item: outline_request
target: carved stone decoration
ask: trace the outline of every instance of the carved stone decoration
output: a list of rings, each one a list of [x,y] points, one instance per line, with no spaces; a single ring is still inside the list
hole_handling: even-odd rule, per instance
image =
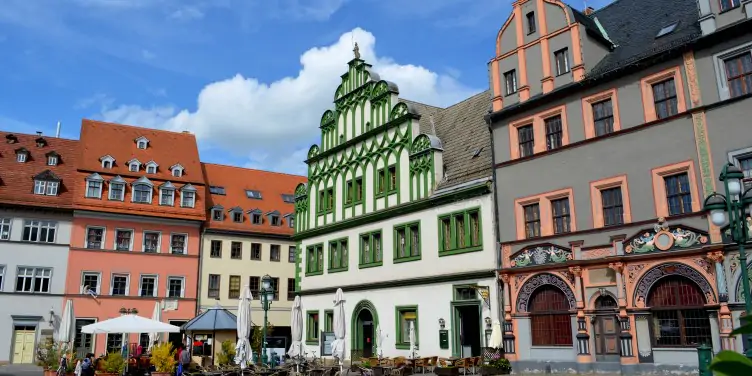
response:
[[[569,303],[570,309],[572,310],[576,309],[576,300],[574,294],[566,282],[559,277],[551,274],[538,274],[528,280],[521,289],[517,298],[517,312],[528,312],[528,302],[535,290],[544,285],[551,285],[561,290],[565,295]]]
[[[520,275],[515,275],[515,292],[517,292],[519,291],[521,287],[523,282],[528,276],[527,274],[522,274]]]
[[[536,246],[519,252],[511,261],[511,267],[524,267],[538,265],[557,263],[561,263],[572,260],[572,252],[554,245],[548,245],[544,246]]]
[[[627,277],[629,284],[633,283],[637,275],[645,268],[646,264],[635,264],[633,265],[629,265],[627,268]]]
[[[712,264],[707,260],[705,258],[699,257],[701,258],[697,258],[693,259],[693,262],[709,275],[711,275],[714,268]]]
[[[717,301],[711,285],[703,275],[695,269],[685,264],[671,262],[658,265],[651,269],[642,276],[635,287],[634,298],[635,305],[640,308],[644,307],[647,303],[647,299],[653,285],[661,279],[668,276],[682,276],[691,280],[699,287],[705,297],[708,304],[716,303]]]
[[[562,271],[558,273],[572,284],[576,283],[575,282],[575,276],[572,272],[568,271]]]
[[[610,256],[614,256],[615,253],[612,247],[608,248],[590,249],[586,250],[582,250],[581,254],[583,260],[598,259],[605,258]]]
[[[664,217],[660,218],[658,223],[654,225],[653,230],[649,230],[625,242],[626,245],[624,249],[625,253],[630,254],[641,254],[657,251],[667,251],[677,249],[684,249],[707,244],[709,239],[707,234],[694,230],[678,227],[670,228]]]

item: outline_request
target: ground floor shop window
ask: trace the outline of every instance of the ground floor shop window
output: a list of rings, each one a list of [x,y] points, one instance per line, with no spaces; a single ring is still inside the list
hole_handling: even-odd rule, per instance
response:
[[[703,343],[711,344],[711,331],[708,311],[704,310],[705,298],[699,288],[692,282],[683,277],[673,276],[660,280],[652,289],[648,297],[648,304],[652,312],[651,328],[654,347],[696,347]]]
[[[533,293],[530,299],[529,308],[533,346],[572,346],[572,324],[568,301],[564,293],[560,290],[554,287],[548,286],[543,286]]]

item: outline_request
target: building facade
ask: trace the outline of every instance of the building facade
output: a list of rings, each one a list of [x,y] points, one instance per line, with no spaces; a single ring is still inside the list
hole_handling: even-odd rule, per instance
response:
[[[0,364],[11,363],[32,364],[36,362],[36,346],[52,336],[60,324],[72,218],[72,199],[76,189],[75,178],[75,166],[79,151],[77,141],[38,135],[15,134],[0,132],[0,338],[5,338],[0,344]]]
[[[297,185],[305,182],[305,177],[222,165],[203,163],[202,167],[209,193],[206,203],[207,218],[202,237],[200,273],[201,281],[199,301],[201,311],[220,305],[233,313],[237,312],[238,299],[244,287],[249,286],[253,297],[252,320],[255,326],[264,326],[264,313],[258,298],[263,275],[269,275],[276,294],[268,312],[268,322],[274,327],[270,335],[282,339],[289,347],[290,335],[290,314],[295,288],[295,267],[296,247],[292,237],[294,230],[294,191]]]
[[[342,288],[345,296],[347,359],[378,354],[386,356],[408,356],[414,352],[423,356],[477,356],[485,342],[485,330],[496,316],[497,287],[494,268],[496,260],[488,130],[482,119],[488,110],[489,96],[487,91],[445,109],[400,99],[397,85],[381,79],[359,56],[356,46],[355,60],[350,61],[334,96],[334,109],[325,111],[321,119],[321,143],[310,148],[308,155],[308,183],[299,185],[295,192],[296,238],[300,252],[297,272],[304,316],[306,352],[327,356],[323,351],[332,339],[333,299],[337,289]],[[413,324],[418,349],[409,349],[409,327]],[[384,338],[383,348],[375,349],[378,328]]]
[[[487,117],[492,132],[499,238],[501,242],[505,352],[517,371],[592,372],[635,374],[669,371],[675,374],[697,373],[697,347],[704,342],[716,352],[725,349],[743,351],[742,339],[729,336],[732,328],[738,326],[742,303],[738,254],[721,230],[711,225],[701,210],[704,198],[723,188],[716,175],[724,163],[735,163],[752,177],[748,116],[752,86],[752,27],[749,1],[672,0],[668,1],[620,0],[599,10],[581,12],[556,0],[515,1],[513,10],[496,38],[496,55],[490,62],[493,112]]]
[[[195,316],[197,309],[198,270],[201,226],[205,219],[205,185],[195,137],[187,132],[179,133],[84,120],[81,129],[81,153],[71,185],[75,185],[74,210],[65,294],[66,298],[73,299],[76,332],[75,345],[79,352],[91,351],[97,353],[119,351],[124,341],[148,346],[148,334],[132,335],[125,339],[121,334],[91,335],[79,333],[81,326],[119,316],[121,308],[136,309],[141,316],[151,317],[157,303],[162,311],[162,321],[180,326]]]

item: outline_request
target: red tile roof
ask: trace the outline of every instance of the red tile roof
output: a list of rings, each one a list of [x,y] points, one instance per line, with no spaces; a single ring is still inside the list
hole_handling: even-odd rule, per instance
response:
[[[186,132],[172,132],[83,119],[81,129],[81,154],[78,164],[77,178],[80,183],[80,189],[74,201],[76,209],[194,220],[205,220],[204,202],[206,195],[196,139],[194,135]],[[85,178],[94,172],[98,173],[107,181],[118,175],[130,183],[145,175],[157,187],[168,181],[173,183],[178,190],[187,183],[197,188],[195,208],[181,208],[179,200],[180,195],[176,193],[174,207],[159,206],[159,191],[155,189],[151,204],[132,203],[130,199],[132,193],[129,183],[124,201],[107,200],[109,184],[105,185],[101,199],[85,198]],[[135,158],[141,163],[141,170],[137,172],[129,172],[127,162]],[[115,159],[114,167],[107,169],[102,167],[101,158],[109,155]],[[170,167],[179,163],[185,170],[180,178],[172,175]],[[153,160],[158,166],[156,174],[146,174],[145,164]],[[136,144],[136,138],[145,137],[149,141],[147,149],[139,149]]]
[[[206,228],[211,229],[255,233],[264,233],[276,235],[292,235],[295,230],[289,226],[289,217],[283,217],[288,214],[294,214],[294,204],[283,201],[282,195],[293,195],[296,186],[307,181],[307,177],[266,171],[214,164],[202,163],[207,189],[212,186],[224,188],[225,195],[211,193],[206,201],[207,219]],[[225,214],[224,221],[213,221],[210,214],[211,208],[218,205],[222,206]],[[234,222],[228,211],[236,206],[243,209],[244,216],[242,224]],[[258,209],[262,212],[262,225],[252,225],[248,211]],[[281,226],[273,226],[266,214],[275,211],[280,212]],[[260,191],[263,199],[254,199],[246,197],[246,190]]]
[[[77,186],[75,182],[75,170],[79,153],[79,142],[75,140],[64,139],[47,136],[32,135],[16,133],[0,132],[0,203],[7,204],[68,209],[72,208],[73,199]],[[33,177],[48,170],[61,180],[57,196],[35,195]],[[57,166],[48,166],[46,154],[53,151],[59,154]],[[16,149],[25,148],[29,154],[26,162],[17,162]],[[45,146],[38,146],[36,140],[41,138],[44,142]],[[16,143],[8,143],[13,139],[10,135],[15,136]]]

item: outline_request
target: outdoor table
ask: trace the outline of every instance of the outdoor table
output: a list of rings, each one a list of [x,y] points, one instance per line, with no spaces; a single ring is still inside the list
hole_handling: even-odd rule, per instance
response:
[[[455,363],[460,360],[462,360],[462,358],[452,357],[448,357],[450,358],[446,358],[446,360],[449,364],[451,366],[455,366]]]

